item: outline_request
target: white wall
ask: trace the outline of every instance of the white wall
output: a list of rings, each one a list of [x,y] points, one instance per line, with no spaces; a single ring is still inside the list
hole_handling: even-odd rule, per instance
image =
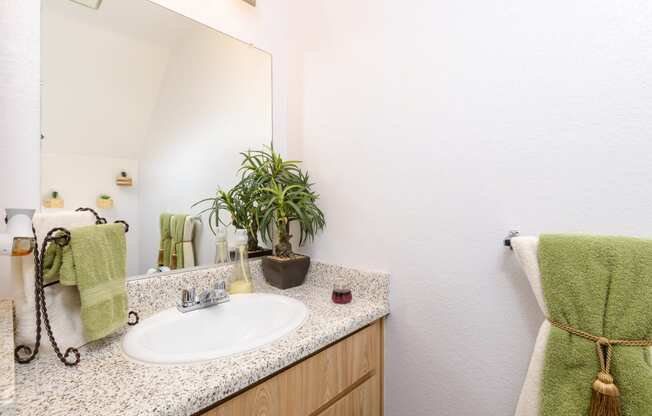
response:
[[[0,0],[0,100],[1,116],[0,131],[0,172],[15,179],[0,186],[0,208],[23,205],[39,207],[39,171],[40,167],[39,140],[40,14],[40,2],[36,0]],[[274,135],[276,146],[282,150],[286,149],[287,117],[288,0],[260,0],[256,9],[239,0],[157,0],[160,4],[268,51],[273,54],[274,116]],[[10,267],[8,259],[0,259],[0,296],[8,296],[11,292],[9,285],[10,277],[14,272]],[[23,172],[18,177],[14,172]]]
[[[0,210],[9,207],[39,207],[39,140],[40,135],[39,108],[39,18],[39,2],[34,0],[13,1],[9,0],[0,0],[0,176],[3,180],[0,186]],[[12,292],[10,285],[12,275],[20,273],[20,262],[15,259],[0,258],[0,297],[10,296]],[[4,231],[4,221],[0,221],[0,232]]]
[[[43,152],[105,157],[137,159],[142,149],[169,56],[169,46],[174,44],[174,40],[155,43],[141,35],[133,33],[126,28],[107,27],[113,8],[125,2],[108,2],[97,11],[66,0],[49,0],[43,7],[43,31],[48,34],[43,38],[42,51],[42,128],[46,137],[43,143]],[[150,4],[151,13],[160,12],[161,8]]]
[[[160,236],[159,217],[162,212],[175,213],[198,213],[200,208],[191,208],[192,204],[202,199],[214,196],[218,186],[228,189],[235,183],[241,160],[239,153],[247,149],[258,149],[271,141],[272,109],[271,59],[269,55],[227,36],[217,36],[213,30],[198,25],[172,50],[161,86],[157,105],[153,113],[144,149],[139,158],[141,169],[139,222],[142,232],[140,242],[140,273],[157,264]],[[215,241],[206,220],[195,238],[197,264],[204,265],[214,262]]]
[[[288,97],[289,67],[288,63],[289,55],[288,47],[289,33],[289,14],[288,4],[290,0],[259,0],[255,8],[240,0],[151,0],[157,3],[246,42],[251,43],[257,47],[271,53],[273,57],[272,67],[273,77],[273,115],[274,141],[276,148],[284,152],[287,152],[288,104]]]
[[[652,5],[643,0],[615,3],[611,1],[408,1],[394,2],[327,0],[307,2],[296,0],[291,3],[294,52],[290,104],[290,153],[304,159],[316,183],[329,227],[308,252],[321,260],[392,271],[391,312],[386,334],[386,415],[391,416],[512,415],[538,327],[543,319],[512,254],[501,246],[506,231],[517,226],[526,234],[579,231],[650,236],[652,232],[652,171],[650,167],[652,108]]]

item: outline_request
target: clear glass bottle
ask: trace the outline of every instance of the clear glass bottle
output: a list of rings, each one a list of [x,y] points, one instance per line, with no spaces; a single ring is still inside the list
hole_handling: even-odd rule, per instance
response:
[[[219,227],[216,232],[216,243],[215,264],[225,264],[230,262],[230,255],[227,240],[226,228]]]
[[[236,229],[234,245],[235,245],[235,259],[231,276],[229,290],[230,294],[245,293],[253,293],[253,285],[248,260],[248,239],[247,232],[242,229]]]

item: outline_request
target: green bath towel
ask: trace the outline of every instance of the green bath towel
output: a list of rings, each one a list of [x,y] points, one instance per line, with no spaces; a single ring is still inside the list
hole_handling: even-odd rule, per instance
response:
[[[173,215],[168,213],[162,213],[160,216],[160,241],[159,262],[158,260],[159,265],[169,267],[171,259],[171,243],[172,245],[170,226],[170,222]]]
[[[176,254],[176,263],[173,262],[176,269],[180,269],[184,267],[184,260],[183,241],[185,222],[187,215],[183,214],[175,214],[173,219],[171,222],[172,246],[173,255]]]
[[[590,333],[612,339],[644,340],[652,339],[652,241],[620,237],[545,235],[539,241],[539,262],[545,299],[551,319]],[[552,326],[546,350],[543,375],[541,416],[587,416],[591,397],[591,387],[600,369],[596,349],[596,344]],[[652,415],[652,365],[649,348],[625,346],[614,346],[614,357],[611,372],[621,393],[622,416],[637,416]]]
[[[105,337],[126,324],[127,320],[126,267],[126,243],[124,226],[120,224],[105,224],[88,226],[71,229],[71,243],[63,248],[53,243],[48,246],[44,260],[44,278],[46,282],[58,279],[62,285],[77,286],[80,294],[81,304],[81,315],[85,337],[91,341]]]

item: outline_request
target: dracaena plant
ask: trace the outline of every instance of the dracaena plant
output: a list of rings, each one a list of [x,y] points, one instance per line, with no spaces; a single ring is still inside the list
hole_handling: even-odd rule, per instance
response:
[[[208,222],[211,233],[216,234],[216,228],[221,224],[225,226],[230,225],[219,215],[223,211],[229,212],[231,219],[231,224],[237,228],[246,230],[248,235],[248,251],[254,251],[258,249],[258,232],[259,212],[255,198],[258,188],[257,184],[254,183],[244,175],[235,186],[228,190],[218,189],[215,196],[203,199],[193,204],[192,207],[201,206],[205,207],[199,213],[199,215],[209,212]]]
[[[275,228],[278,233],[278,242],[275,246],[275,256],[288,258],[294,255],[291,242],[290,223],[298,223],[300,235],[299,246],[309,240],[313,240],[316,234],[325,227],[325,219],[323,213],[316,204],[319,196],[313,189],[307,173],[302,172],[299,167],[300,161],[285,160],[271,147],[261,151],[250,151],[242,153],[244,159],[241,169],[243,176],[249,179],[256,190],[255,195],[259,218],[258,225],[263,241],[268,242],[272,240],[271,230]]]

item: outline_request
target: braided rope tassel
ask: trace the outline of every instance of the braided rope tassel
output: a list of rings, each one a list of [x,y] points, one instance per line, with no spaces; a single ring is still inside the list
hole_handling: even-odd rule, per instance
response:
[[[554,326],[573,335],[583,338],[596,344],[597,353],[601,369],[597,377],[592,386],[592,397],[589,409],[589,416],[621,416],[620,397],[620,391],[614,381],[613,377],[610,373],[611,364],[614,352],[613,346],[616,345],[632,347],[652,347],[652,340],[637,340],[609,339],[605,337],[600,337],[566,324],[548,318],[549,322]]]
[[[598,375],[592,386],[592,394],[589,413],[590,416],[621,416],[620,397],[620,392],[614,381],[613,377],[610,373],[611,362],[613,355],[613,347],[607,338],[601,337],[596,342],[598,357],[600,362],[601,370]]]

